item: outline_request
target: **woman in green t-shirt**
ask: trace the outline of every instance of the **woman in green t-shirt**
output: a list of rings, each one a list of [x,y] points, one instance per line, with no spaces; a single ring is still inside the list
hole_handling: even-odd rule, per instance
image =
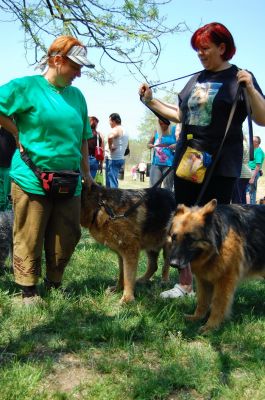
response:
[[[91,135],[91,129],[87,117],[88,113],[85,99],[80,90],[71,86],[74,79],[81,76],[82,66],[95,67],[86,57],[86,49],[79,40],[70,36],[59,36],[51,45],[46,56],[42,58],[39,65],[44,74],[15,79],[0,87],[0,125],[13,134],[16,139],[18,148],[13,156],[10,173],[12,180],[12,195],[14,210],[14,268],[15,280],[22,288],[22,297],[25,304],[35,303],[39,298],[37,294],[36,285],[41,274],[41,260],[43,247],[45,251],[46,265],[46,288],[60,287],[64,270],[80,238],[80,206],[81,176],[73,196],[65,199],[53,198],[46,195],[41,181],[21,157],[21,150],[25,151],[34,165],[42,171],[75,171],[81,168],[84,179],[89,183],[91,179],[89,169],[87,149],[87,140]]]

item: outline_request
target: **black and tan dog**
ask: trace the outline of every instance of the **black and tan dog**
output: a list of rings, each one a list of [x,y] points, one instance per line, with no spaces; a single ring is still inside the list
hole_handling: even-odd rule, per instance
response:
[[[169,221],[175,209],[175,201],[172,193],[164,189],[153,188],[140,190],[127,189],[109,189],[94,184],[90,189],[84,186],[82,191],[81,212],[81,225],[89,229],[90,233],[95,240],[109,247],[117,253],[119,261],[119,277],[117,286],[115,288],[124,290],[121,302],[129,302],[134,300],[134,291],[139,255],[141,250],[145,250],[148,258],[147,272],[137,280],[143,283],[149,280],[157,269],[157,262],[160,250],[163,249],[164,259],[164,263],[162,273],[162,280],[167,282],[169,271],[168,257],[169,253],[168,248],[169,243],[168,230]],[[138,208],[131,209],[142,197],[143,199]],[[130,210],[127,217],[119,217]]]
[[[215,199],[201,208],[197,207],[189,208],[183,205],[179,205],[173,218],[170,233],[172,240],[172,250],[169,263],[180,267],[191,262],[192,271],[196,277],[197,289],[197,305],[194,315],[186,316],[190,320],[202,319],[210,309],[210,314],[207,322],[200,331],[207,331],[218,327],[225,317],[229,316],[235,290],[240,280],[249,277],[265,277],[265,255],[264,251],[265,235],[265,206],[218,205]]]

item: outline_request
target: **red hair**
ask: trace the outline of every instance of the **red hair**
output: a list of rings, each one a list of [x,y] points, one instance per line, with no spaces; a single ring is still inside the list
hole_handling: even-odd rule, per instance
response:
[[[59,54],[63,56],[66,56],[69,50],[74,46],[80,46],[85,47],[79,40],[74,37],[67,35],[63,35],[58,37],[57,37],[53,42],[49,48],[47,54],[49,59],[48,62],[49,66],[53,66],[53,59],[52,54]]]
[[[211,42],[218,46],[223,43],[225,44],[225,51],[222,57],[224,61],[230,60],[234,55],[236,51],[236,48],[233,37],[227,28],[221,23],[213,22],[206,25],[196,30],[191,39],[191,46],[196,52],[200,46],[204,43]]]

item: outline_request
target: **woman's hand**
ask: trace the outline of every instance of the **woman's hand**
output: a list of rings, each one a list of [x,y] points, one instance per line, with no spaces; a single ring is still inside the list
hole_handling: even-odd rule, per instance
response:
[[[244,83],[247,89],[247,90],[251,91],[255,90],[254,83],[253,85],[253,80],[252,76],[248,71],[244,70],[239,70],[237,74],[238,83]]]
[[[237,78],[239,83],[243,83],[245,84],[249,99],[252,113],[251,116],[255,123],[261,126],[265,126],[265,100],[264,98],[255,87],[254,85],[252,76],[248,71],[244,70],[239,70],[237,74]]]
[[[152,91],[149,87],[147,83],[143,83],[140,87],[139,90],[139,94],[142,102],[146,104],[148,104],[153,98]]]
[[[92,185],[92,184],[96,184],[91,175],[89,174],[91,173],[84,175],[83,174],[82,178],[84,186],[86,186],[90,189]]]

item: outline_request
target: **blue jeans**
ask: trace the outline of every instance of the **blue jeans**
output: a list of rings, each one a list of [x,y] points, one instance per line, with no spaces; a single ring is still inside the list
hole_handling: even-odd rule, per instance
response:
[[[125,162],[124,159],[116,160],[112,160],[106,159],[106,187],[111,188],[118,188],[118,177],[120,169],[122,168]]]
[[[161,177],[163,173],[167,171],[169,167],[167,166],[153,165],[152,163],[150,170],[150,179],[149,184],[151,188]],[[174,180],[174,170],[173,170],[164,178],[163,183],[163,187],[171,191],[173,190]],[[161,184],[158,186],[161,187]]]
[[[250,204],[256,204],[256,199],[257,187],[257,183],[259,176],[260,178],[260,173],[259,171],[255,177],[253,184],[249,184],[247,188],[247,192],[249,192],[250,200]]]
[[[99,167],[99,162],[95,157],[91,156],[89,156],[90,172],[91,175],[93,179],[95,178],[97,171]]]

